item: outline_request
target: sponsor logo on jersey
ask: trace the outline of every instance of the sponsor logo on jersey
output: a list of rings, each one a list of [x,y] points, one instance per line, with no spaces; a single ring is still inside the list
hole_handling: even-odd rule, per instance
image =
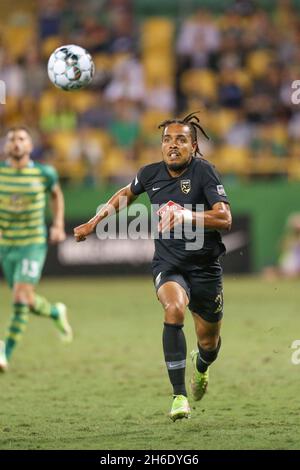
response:
[[[165,204],[159,208],[160,209],[156,212],[157,214],[157,215],[161,216],[168,212],[183,210],[184,210],[184,206],[183,208],[180,204],[175,203],[174,201],[170,200]]]

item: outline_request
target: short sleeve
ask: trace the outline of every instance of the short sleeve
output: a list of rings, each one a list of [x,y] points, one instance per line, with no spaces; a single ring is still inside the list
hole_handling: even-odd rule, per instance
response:
[[[44,167],[44,175],[46,178],[46,190],[50,192],[51,192],[53,188],[58,182],[58,176],[57,172],[54,167],[48,165]]]
[[[141,168],[138,172],[135,178],[132,182],[130,188],[132,193],[136,195],[142,194],[145,190],[143,183],[143,169],[145,168]]]
[[[206,198],[208,202],[211,207],[218,202],[224,202],[230,204],[223,185],[219,176],[215,170],[214,167],[209,165],[205,169],[203,176],[203,190]]]

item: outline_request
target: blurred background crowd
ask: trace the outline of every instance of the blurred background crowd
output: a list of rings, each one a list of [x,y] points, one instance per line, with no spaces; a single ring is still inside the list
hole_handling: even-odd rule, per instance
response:
[[[284,0],[271,1],[229,0],[15,0],[13,10],[9,1],[3,0],[1,4],[0,51],[0,79],[6,83],[6,105],[0,105],[1,129],[23,122],[33,130],[36,144],[34,158],[55,165],[66,183],[97,184],[103,182],[120,184],[128,182],[140,166],[160,160],[160,132],[156,127],[166,118],[199,110],[201,123],[211,137],[210,141],[199,141],[204,156],[216,164],[220,172],[234,180],[273,179],[300,180],[300,105],[292,103],[292,82],[300,78],[300,1]],[[47,78],[47,61],[53,50],[64,44],[77,44],[87,49],[94,59],[96,71],[92,85],[83,91],[67,92],[56,89]]]
[[[299,212],[300,146],[300,104],[293,100],[293,82],[300,79],[300,0],[13,0],[0,0],[0,85],[6,84],[6,104],[0,104],[0,158],[6,129],[17,124],[25,124],[31,129],[35,142],[34,159],[54,165],[58,169],[64,188],[68,221],[74,225],[96,209],[97,202],[106,200],[118,187],[131,181],[139,166],[161,160],[161,132],[157,126],[165,119],[198,110],[202,126],[212,138],[208,141],[200,137],[200,148],[204,157],[213,162],[221,174],[230,198],[237,231],[241,230],[250,250],[248,268],[244,251],[235,247],[234,255],[239,259],[239,268],[230,256],[227,263],[231,270],[260,270],[276,263],[278,269],[266,268],[267,276],[272,277],[287,271],[300,272],[298,219],[293,216]],[[50,54],[58,47],[65,44],[78,44],[91,52],[97,70],[91,85],[82,91],[66,92],[55,88],[47,77],[47,64]],[[248,221],[246,226],[239,216]],[[300,98],[300,87],[296,97]]]

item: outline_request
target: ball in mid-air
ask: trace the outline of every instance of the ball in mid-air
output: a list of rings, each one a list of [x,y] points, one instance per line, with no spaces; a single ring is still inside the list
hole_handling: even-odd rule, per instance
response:
[[[88,85],[92,80],[94,73],[94,64],[90,54],[86,50],[79,46],[75,45],[67,45],[57,48],[51,55],[48,62],[48,75],[51,82],[57,87],[67,91],[79,89]]]

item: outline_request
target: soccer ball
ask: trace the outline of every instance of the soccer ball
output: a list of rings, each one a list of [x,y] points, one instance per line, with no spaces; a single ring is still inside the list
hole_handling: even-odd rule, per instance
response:
[[[79,89],[88,85],[92,80],[94,73],[94,63],[89,53],[84,49],[76,45],[66,45],[58,48],[51,54],[48,63],[48,75],[51,82],[57,87],[67,91]]]

